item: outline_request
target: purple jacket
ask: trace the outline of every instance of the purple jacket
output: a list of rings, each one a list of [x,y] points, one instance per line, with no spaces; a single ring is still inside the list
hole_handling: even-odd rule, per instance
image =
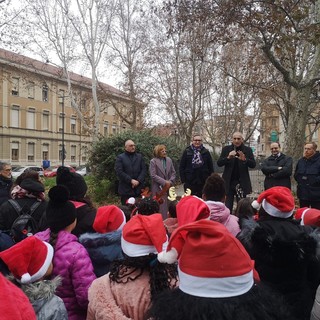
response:
[[[53,266],[52,279],[59,274],[62,278],[62,282],[61,286],[57,288],[56,294],[64,301],[68,314],[68,320],[81,320],[86,319],[86,316],[88,304],[88,289],[92,282],[96,277],[94,273],[92,263],[86,250],[78,241],[77,237],[74,235],[65,231],[59,231],[54,250]],[[50,229],[46,229],[45,231],[37,233],[35,236],[44,241],[49,241],[50,237]]]
[[[210,220],[222,223],[229,231],[231,233],[235,236],[240,232],[240,229],[238,221],[238,217],[235,216],[230,214],[230,210],[226,207],[224,203],[220,202],[212,201],[205,201],[208,206],[210,210]]]

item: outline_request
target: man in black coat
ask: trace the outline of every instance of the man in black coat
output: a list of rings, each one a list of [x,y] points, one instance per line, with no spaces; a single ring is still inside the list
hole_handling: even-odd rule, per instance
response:
[[[265,159],[261,167],[261,171],[265,174],[264,186],[265,190],[275,186],[283,186],[291,189],[291,179],[290,179],[292,172],[292,162],[293,164],[292,158],[280,152],[280,144],[277,142],[273,142],[270,146],[271,152],[271,156]]]
[[[180,162],[179,170],[181,182],[184,183],[184,189],[190,189],[193,195],[195,195],[201,198],[202,196],[202,190],[206,180],[214,171],[213,166],[213,161],[210,153],[208,149],[203,146],[201,136],[197,134],[193,136],[192,144],[186,148],[182,155]]]
[[[127,200],[131,197],[139,197],[141,194],[141,190],[144,186],[146,174],[146,167],[145,163],[141,154],[136,152],[136,148],[135,143],[131,140],[127,140],[125,143],[125,152],[118,155],[115,164],[115,169],[119,182],[118,188],[118,192],[121,197],[121,202],[124,206]]]
[[[5,162],[0,162],[0,205],[6,201],[11,198],[10,195],[10,191],[13,183],[12,178],[12,169],[10,164]]]
[[[297,196],[299,199],[300,207],[311,207],[316,209],[320,209],[320,154],[317,150],[317,145],[313,142],[309,142],[305,144],[303,157],[299,160],[296,166],[294,177],[297,182]]]
[[[223,147],[221,154],[216,164],[220,167],[224,166],[224,171],[222,176],[225,181],[226,191],[226,205],[232,214],[234,198],[236,196],[237,202],[241,197],[245,197],[252,192],[252,188],[249,173],[248,168],[253,168],[256,166],[256,162],[254,158],[253,153],[251,148],[244,145],[243,142],[244,141],[242,133],[238,132],[235,132],[232,137],[232,144],[227,146]]]

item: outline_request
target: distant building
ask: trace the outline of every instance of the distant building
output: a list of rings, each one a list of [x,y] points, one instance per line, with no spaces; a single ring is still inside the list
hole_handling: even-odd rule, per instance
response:
[[[1,49],[0,50],[0,95],[1,99],[0,124],[0,159],[9,162],[13,165],[42,165],[44,160],[52,165],[60,164],[63,156],[62,139],[66,150],[64,163],[75,166],[85,164],[88,159],[88,153],[92,144],[94,110],[92,101],[91,80],[78,74],[70,73],[70,83],[72,87],[72,98],[68,93],[68,85],[61,68]],[[131,105],[131,101],[126,94],[104,83],[99,83],[98,98],[101,106],[98,132],[102,136],[108,136],[128,129],[115,112],[114,103],[122,110]],[[143,106],[141,103],[140,123],[142,123],[142,112]],[[75,103],[71,107],[71,99]]]

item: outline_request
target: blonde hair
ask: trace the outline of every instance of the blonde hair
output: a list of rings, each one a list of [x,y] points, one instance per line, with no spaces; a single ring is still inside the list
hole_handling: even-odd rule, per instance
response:
[[[160,152],[164,149],[166,149],[166,146],[162,144],[158,145],[157,144],[154,148],[153,153],[155,157],[160,157]]]

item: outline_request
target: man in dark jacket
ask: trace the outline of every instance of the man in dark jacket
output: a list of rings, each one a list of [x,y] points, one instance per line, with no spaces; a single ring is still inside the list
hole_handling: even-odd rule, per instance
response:
[[[0,162],[0,205],[9,199],[10,199],[10,191],[13,183],[12,178],[12,174],[11,176],[12,169],[10,164],[5,162]]]
[[[297,196],[299,199],[300,207],[310,207],[320,209],[320,154],[316,151],[317,147],[316,143],[312,142],[307,142],[304,147],[304,154],[302,158],[298,162],[296,166],[294,177],[297,182]]]
[[[202,139],[200,135],[194,135],[193,137],[192,144],[186,148],[181,157],[179,169],[181,182],[184,183],[184,189],[190,189],[193,195],[195,195],[201,198],[202,196],[202,190],[206,180],[214,171],[213,166],[213,161],[209,150],[204,147],[202,143]]]
[[[291,189],[291,179],[290,179],[292,172],[292,158],[280,152],[280,144],[277,142],[273,142],[270,146],[271,152],[271,156],[264,160],[263,165],[262,163],[261,171],[265,174],[265,178],[264,185],[265,190],[275,186],[283,186]]]
[[[118,188],[118,192],[121,197],[121,202],[124,206],[127,200],[131,197],[139,197],[141,194],[141,190],[144,186],[146,173],[146,168],[145,163],[141,154],[136,152],[136,148],[134,142],[131,140],[127,140],[125,143],[125,152],[118,155],[115,164],[115,169],[119,182]]]
[[[251,148],[244,145],[243,142],[244,141],[242,133],[238,132],[234,132],[232,139],[232,144],[228,146],[223,147],[221,154],[216,164],[220,167],[224,166],[223,179],[225,180],[226,192],[226,205],[232,213],[234,199],[235,195],[237,202],[241,197],[245,197],[252,192],[252,188],[249,173],[248,168],[253,168],[256,166],[256,162],[254,158],[253,153]]]

